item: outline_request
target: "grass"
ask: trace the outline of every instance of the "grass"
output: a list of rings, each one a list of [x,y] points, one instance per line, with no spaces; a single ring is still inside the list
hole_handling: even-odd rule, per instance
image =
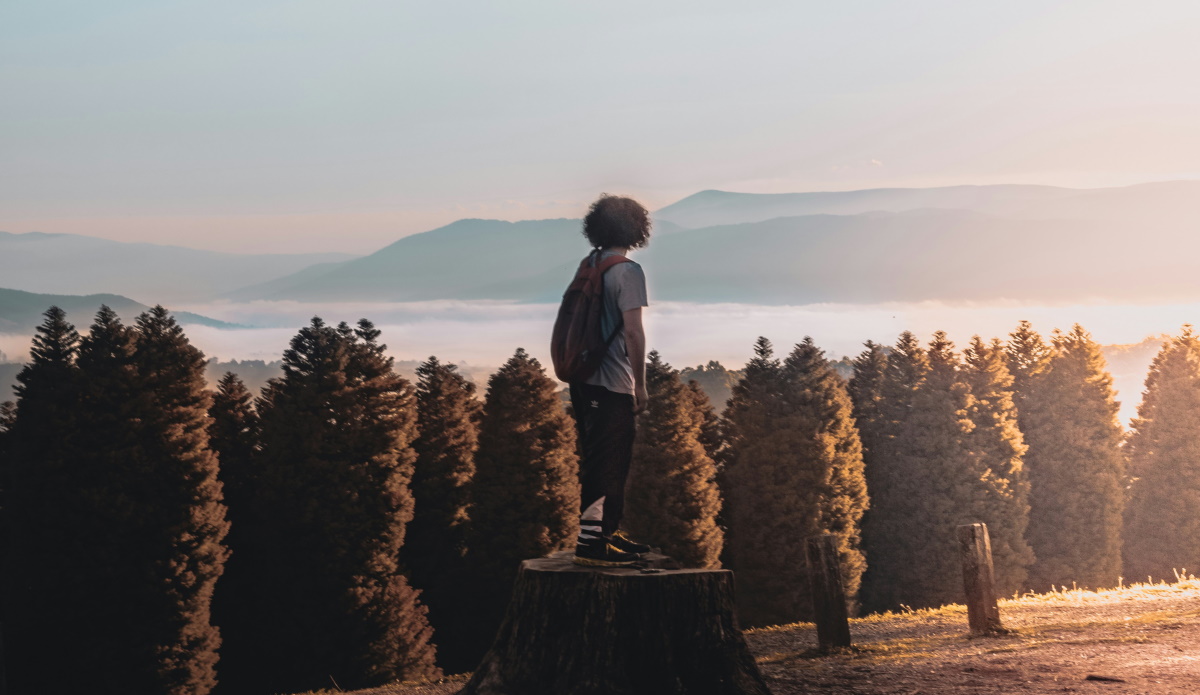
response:
[[[895,611],[888,611],[850,619],[851,626],[891,623],[898,621],[924,622],[936,618],[946,618],[961,615],[966,616],[966,606],[958,604],[950,604],[939,607],[915,609],[905,607]],[[743,631],[747,635],[758,635],[799,630],[815,630],[815,624],[810,622],[797,622],[793,623],[753,628]]]
[[[1125,585],[1123,578],[1119,578],[1118,587],[1097,589],[1057,587],[1048,592],[1039,594],[1027,593],[1000,602],[1001,607],[1053,603],[1072,603],[1078,605],[1086,603],[1111,602],[1167,597],[1175,597],[1200,590],[1200,581],[1185,570],[1175,570],[1175,581],[1165,581],[1154,582],[1148,578],[1148,582]]]
[[[836,659],[855,663],[874,664],[937,657],[938,653],[967,645],[972,638],[966,635],[966,607],[958,603],[934,608],[913,609],[907,608],[851,619],[851,627],[884,626],[899,631],[920,625],[946,627],[947,621],[953,621],[953,631],[921,636],[905,636],[858,642],[852,649],[828,655],[811,648],[793,651],[781,650],[760,656],[758,662],[764,665],[786,665],[796,669],[817,667],[823,659]],[[1154,640],[1141,632],[1148,628],[1179,629],[1186,623],[1200,621],[1200,607],[1178,610],[1159,610],[1112,618],[1092,617],[1024,625],[1001,637],[986,638],[981,654],[1013,653],[1060,645],[1144,644]],[[1000,601],[1001,615],[1032,611],[1057,605],[1079,607],[1163,599],[1192,598],[1200,594],[1200,580],[1185,572],[1177,572],[1175,582],[1150,582],[1097,590],[1064,587],[1042,594],[1027,594]],[[814,624],[801,622],[746,630],[748,637],[777,638],[789,633],[815,630]],[[871,634],[868,629],[859,634]]]

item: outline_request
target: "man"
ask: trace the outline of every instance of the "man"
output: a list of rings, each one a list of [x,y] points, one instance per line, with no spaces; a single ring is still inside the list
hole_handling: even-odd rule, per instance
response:
[[[645,338],[642,321],[642,308],[648,305],[645,276],[639,264],[629,261],[613,264],[603,275],[602,335],[611,341],[598,369],[581,383],[570,383],[571,404],[575,415],[581,451],[580,471],[582,488],[580,529],[575,556],[576,564],[595,566],[620,566],[634,564],[649,547],[629,540],[619,530],[635,432],[635,415],[645,409],[647,398],[645,375]],[[593,267],[613,255],[627,256],[630,250],[647,246],[652,222],[646,209],[634,200],[605,194],[592,204],[584,220],[583,232],[594,250],[588,258]]]

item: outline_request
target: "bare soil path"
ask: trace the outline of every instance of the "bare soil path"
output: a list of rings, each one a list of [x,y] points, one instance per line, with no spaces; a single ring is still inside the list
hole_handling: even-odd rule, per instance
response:
[[[1000,603],[1001,617],[1012,633],[1004,637],[969,639],[964,606],[873,616],[852,621],[851,628],[856,647],[847,653],[824,656],[815,653],[816,638],[813,626],[805,623],[747,631],[747,640],[774,695],[825,693],[937,695],[947,693],[1027,693],[1200,694],[1200,581],[1191,578],[1173,584],[1143,585],[1101,592],[1069,591],[1025,597]],[[452,695],[466,682],[460,675],[441,683],[395,685],[359,692],[354,695]]]

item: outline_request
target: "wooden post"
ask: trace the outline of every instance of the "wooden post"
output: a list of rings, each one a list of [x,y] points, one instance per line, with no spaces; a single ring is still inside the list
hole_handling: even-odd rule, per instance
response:
[[[992,635],[1008,633],[1001,623],[998,607],[989,535],[986,524],[978,523],[957,526],[957,533],[962,556],[964,585],[970,631],[972,635]]]
[[[807,538],[806,549],[819,649],[824,652],[851,646],[851,640],[844,589],[840,574],[840,565],[834,537],[831,533]]]

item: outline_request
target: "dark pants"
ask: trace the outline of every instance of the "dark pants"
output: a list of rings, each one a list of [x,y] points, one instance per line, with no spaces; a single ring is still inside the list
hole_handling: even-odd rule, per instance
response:
[[[585,384],[571,384],[570,389],[571,401],[576,420],[580,451],[581,513],[603,496],[602,530],[606,536],[617,530],[623,514],[625,490],[632,454],[635,430],[634,398],[630,395],[613,392],[603,387]]]

